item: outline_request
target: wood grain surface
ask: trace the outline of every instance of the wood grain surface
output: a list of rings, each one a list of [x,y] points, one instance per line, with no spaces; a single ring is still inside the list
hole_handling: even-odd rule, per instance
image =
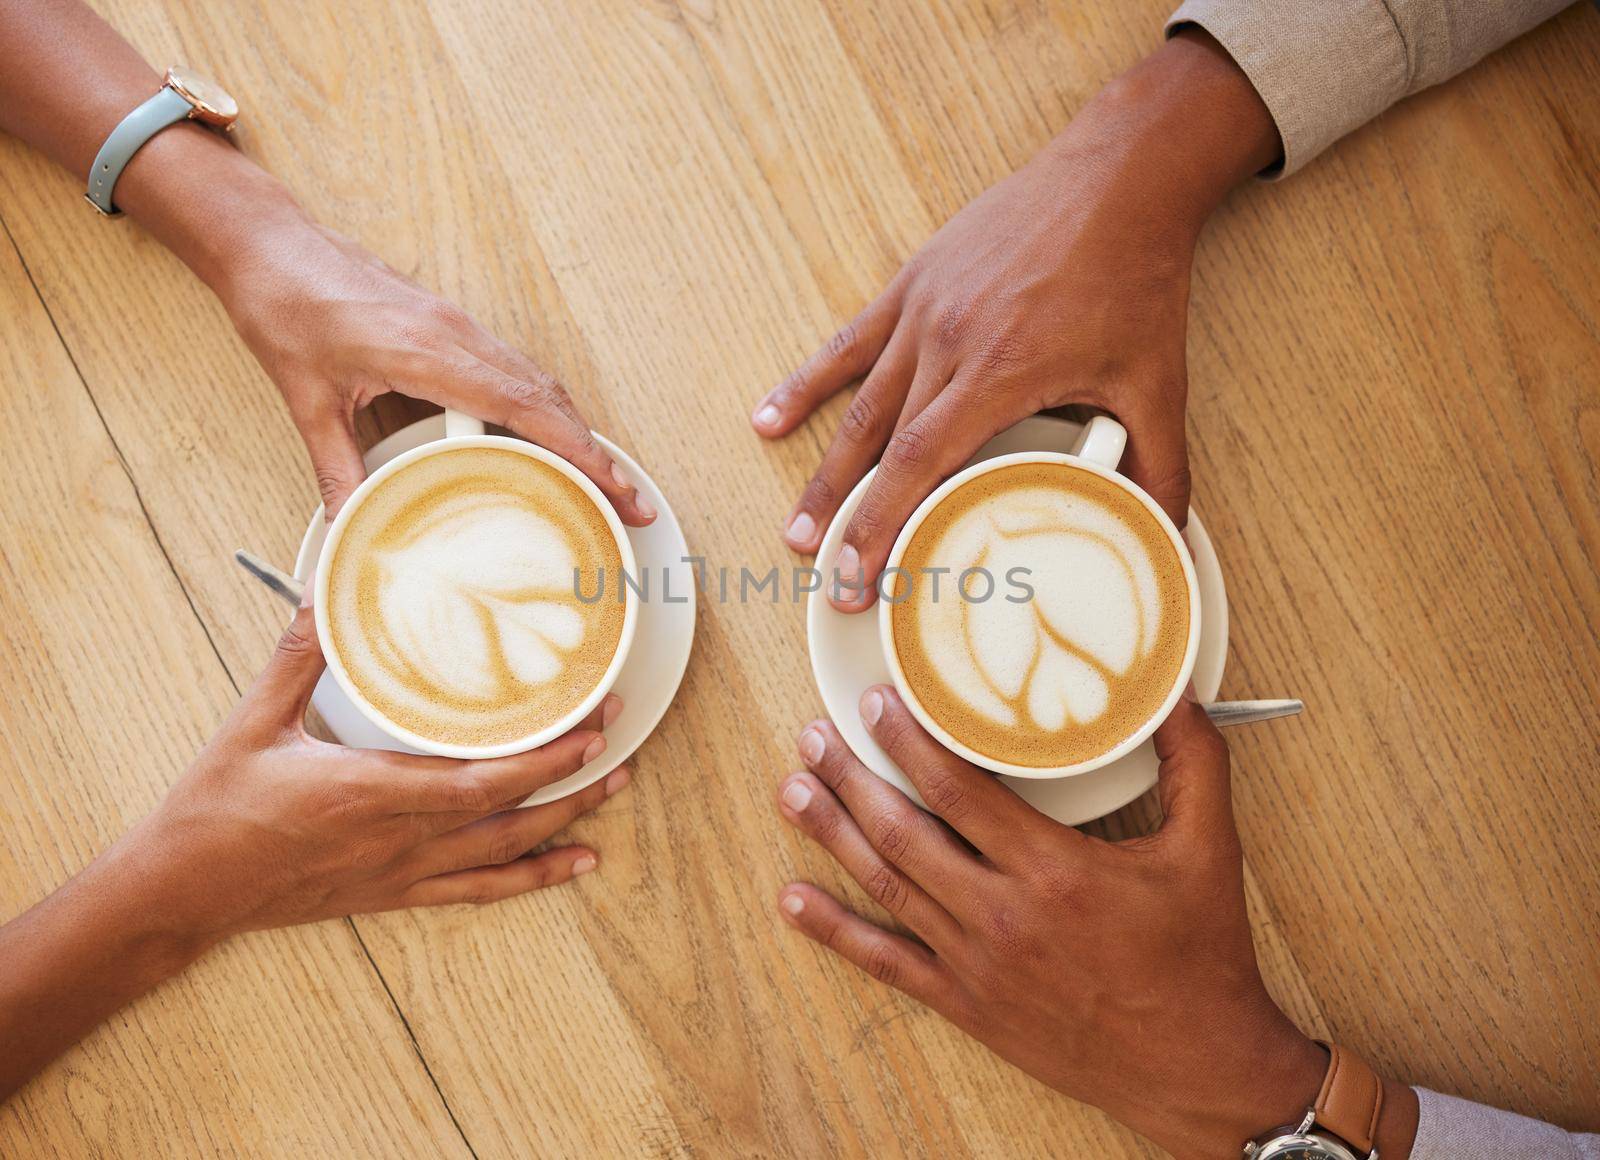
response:
[[[1196,498],[1228,575],[1233,630],[1224,695],[1301,695],[1305,717],[1232,734],[1252,912],[1268,983],[1305,1027],[1348,1043],[1400,1078],[1579,1126],[1600,1128],[1600,250],[1600,14],[1581,4],[1452,83],[1395,109],[1288,182],[1240,190],[1208,230],[1197,262],[1189,347]],[[563,379],[591,420],[637,456],[667,492],[697,553],[758,571],[790,561],[777,529],[839,420],[842,399],[781,444],[755,440],[746,417],[759,395],[864,303],[947,215],[1031,155],[1106,81],[1157,43],[1165,5],[976,0],[868,4],[852,0],[413,0],[261,5],[238,0],[105,0],[98,6],[155,63],[184,59],[224,78],[248,113],[241,146],[285,179],[316,215],[462,305]],[[678,703],[635,760],[636,784],[575,829],[602,852],[602,871],[569,887],[489,908],[379,916],[239,939],[96,1032],[0,1111],[0,1156],[1146,1156],[1152,1151],[1106,1118],[1024,1078],[915,1005],[812,948],[775,918],[774,893],[796,875],[845,890],[839,870],[783,826],[771,801],[801,725],[817,712],[799,605],[706,602]],[[135,226],[96,219],[71,179],[12,141],[0,141],[0,610],[0,918],[19,912],[102,849],[174,779],[267,655],[282,614],[228,559],[241,543],[287,564],[316,500],[306,458],[279,399],[204,288]],[[1147,800],[1098,826],[1111,835],[1147,828],[1157,813]]]

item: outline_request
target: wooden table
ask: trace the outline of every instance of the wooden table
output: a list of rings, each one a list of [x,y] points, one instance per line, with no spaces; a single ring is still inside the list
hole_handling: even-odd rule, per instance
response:
[[[1306,717],[1233,735],[1252,908],[1269,983],[1296,1017],[1415,1082],[1594,1128],[1600,1111],[1600,306],[1600,14],[1581,4],[1448,87],[1398,108],[1286,184],[1242,190],[1208,230],[1196,268],[1189,349],[1196,495],[1227,572],[1234,621],[1225,695],[1302,695]],[[877,289],[945,217],[1036,150],[1102,83],[1157,43],[1165,5],[952,0],[921,4],[848,0],[364,0],[322,5],[210,0],[105,0],[106,14],[154,61],[189,60],[226,79],[249,112],[242,146],[286,179],[318,216],[460,303],[564,379],[592,420],[640,457],[671,496],[694,549],[734,566],[786,564],[777,526],[838,422],[840,402],[787,442],[763,446],[746,424],[752,402]],[[0,1111],[0,1156],[1145,1155],[1150,1151],[1109,1120],[1020,1076],[929,1014],[814,949],[775,918],[774,893],[791,876],[842,886],[837,869],[782,824],[771,801],[799,727],[817,709],[797,605],[706,603],[679,701],[637,759],[636,785],[575,830],[603,851],[602,871],[576,885],[492,907],[388,915],[240,938],[111,1022]],[[264,660],[284,613],[228,559],[239,543],[288,563],[315,498],[306,460],[277,395],[203,287],[134,226],[98,221],[65,174],[10,141],[0,142],[0,601],[0,914],[13,915],[79,868],[159,799]],[[1100,827],[1115,835],[1150,825],[1146,801]]]

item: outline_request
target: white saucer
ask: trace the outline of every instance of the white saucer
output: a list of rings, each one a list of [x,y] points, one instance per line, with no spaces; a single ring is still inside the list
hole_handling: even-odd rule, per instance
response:
[[[626,529],[640,573],[650,586],[650,597],[641,600],[635,639],[614,690],[624,701],[623,711],[606,731],[607,751],[574,774],[537,792],[525,803],[535,805],[557,800],[592,784],[634,753],[659,723],[679,688],[692,648],[696,616],[695,577],[682,529],[660,489],[633,459],[606,438],[597,434],[599,442],[626,470],[642,494],[655,504],[659,517],[648,527]],[[359,713],[330,675],[322,675],[311,702],[338,741],[348,746],[408,751]],[[406,451],[444,436],[444,418],[440,415],[418,421],[380,441],[364,455],[369,471]],[[297,557],[294,575],[305,583],[312,577],[327,529],[320,505],[311,521]],[[661,597],[671,592],[671,604]]]
[[[867,767],[921,803],[909,780],[872,738],[859,718],[859,698],[870,685],[892,683],[879,639],[877,606],[851,616],[835,610],[821,589],[809,597],[807,627],[813,673],[828,712],[843,738]],[[1006,777],[1000,780],[1040,811],[1064,824],[1077,825],[1107,815],[1134,800],[1156,783],[1158,763],[1152,742],[1147,742],[1121,760],[1089,773],[1049,781]],[[1199,698],[1214,700],[1221,686],[1227,646],[1228,624],[1227,600],[1220,564],[1203,525],[1191,509],[1185,537],[1194,560],[1201,598],[1202,630],[1192,679]],[[1030,417],[988,442],[969,463],[1019,451],[1072,451],[1083,426],[1047,416]],[[875,468],[850,494],[831,523],[814,563],[823,576],[830,576],[847,524],[875,473]]]

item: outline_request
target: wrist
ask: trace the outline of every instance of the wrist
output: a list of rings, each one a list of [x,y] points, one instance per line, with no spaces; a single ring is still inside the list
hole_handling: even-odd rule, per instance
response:
[[[1142,1107],[1106,1108],[1122,1121],[1181,1160],[1214,1160],[1237,1157],[1247,1141],[1276,1127],[1297,1122],[1314,1102],[1327,1070],[1329,1055],[1268,1001],[1242,1012],[1235,1011],[1188,1029],[1192,1050],[1170,1063],[1172,1069],[1164,1082],[1144,1085]]]
[[[182,122],[155,135],[131,160],[117,183],[117,205],[178,257],[215,292],[221,294],[236,269],[263,237],[287,228],[305,228],[310,221],[285,187],[221,135],[192,122]]]
[[[1052,150],[1074,165],[1092,164],[1115,185],[1114,198],[1165,245],[1192,245],[1209,217],[1233,188],[1272,164],[1281,151],[1276,125],[1249,80],[1221,47],[1200,29],[1181,32],[1146,59],[1108,84],[1052,144]]]
[[[205,904],[209,881],[206,870],[190,855],[182,834],[166,822],[164,806],[135,825],[70,885],[90,899],[103,926],[116,933],[116,940],[151,985],[186,968],[229,934]]]

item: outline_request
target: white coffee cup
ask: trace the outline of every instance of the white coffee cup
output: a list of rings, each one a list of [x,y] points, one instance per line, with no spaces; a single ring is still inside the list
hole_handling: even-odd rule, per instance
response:
[[[897,692],[918,721],[943,747],[979,766],[1000,774],[1029,779],[1053,779],[1091,772],[1122,758],[1148,739],[1171,712],[1191,677],[1201,637],[1200,596],[1193,559],[1178,529],[1150,496],[1116,471],[1126,445],[1126,430],[1110,416],[1095,416],[1086,427],[1073,453],[1021,452],[988,459],[972,465],[948,479],[921,503],[899,533],[886,565],[885,574],[898,567],[917,529],[944,498],[971,480],[1008,466],[1036,463],[1066,463],[1101,476],[1136,498],[1157,520],[1176,550],[1188,589],[1189,627],[1183,661],[1172,686],[1158,710],[1141,726],[1114,747],[1095,757],[1066,767],[1046,768],[1015,765],[980,753],[961,743],[941,727],[921,704],[905,676],[894,641],[890,601],[879,600],[879,639]]]
[[[603,515],[617,545],[625,577],[637,578],[635,557],[625,529],[608,499],[589,478],[567,461],[543,447],[514,438],[487,435],[482,421],[455,411],[445,411],[445,436],[399,455],[374,471],[351,495],[328,530],[317,565],[314,592],[316,626],[330,672],[354,706],[377,727],[403,745],[420,752],[455,758],[480,759],[506,756],[539,747],[570,731],[599,705],[619,677],[635,635],[639,599],[637,591],[620,576],[614,579],[625,599],[624,619],[615,654],[598,685],[575,708],[534,734],[492,746],[470,746],[438,742],[415,733],[394,722],[373,705],[351,679],[335,647],[328,616],[331,564],[346,528],[365,499],[387,478],[422,458],[462,448],[490,448],[514,451],[549,465],[578,486],[592,500]]]

